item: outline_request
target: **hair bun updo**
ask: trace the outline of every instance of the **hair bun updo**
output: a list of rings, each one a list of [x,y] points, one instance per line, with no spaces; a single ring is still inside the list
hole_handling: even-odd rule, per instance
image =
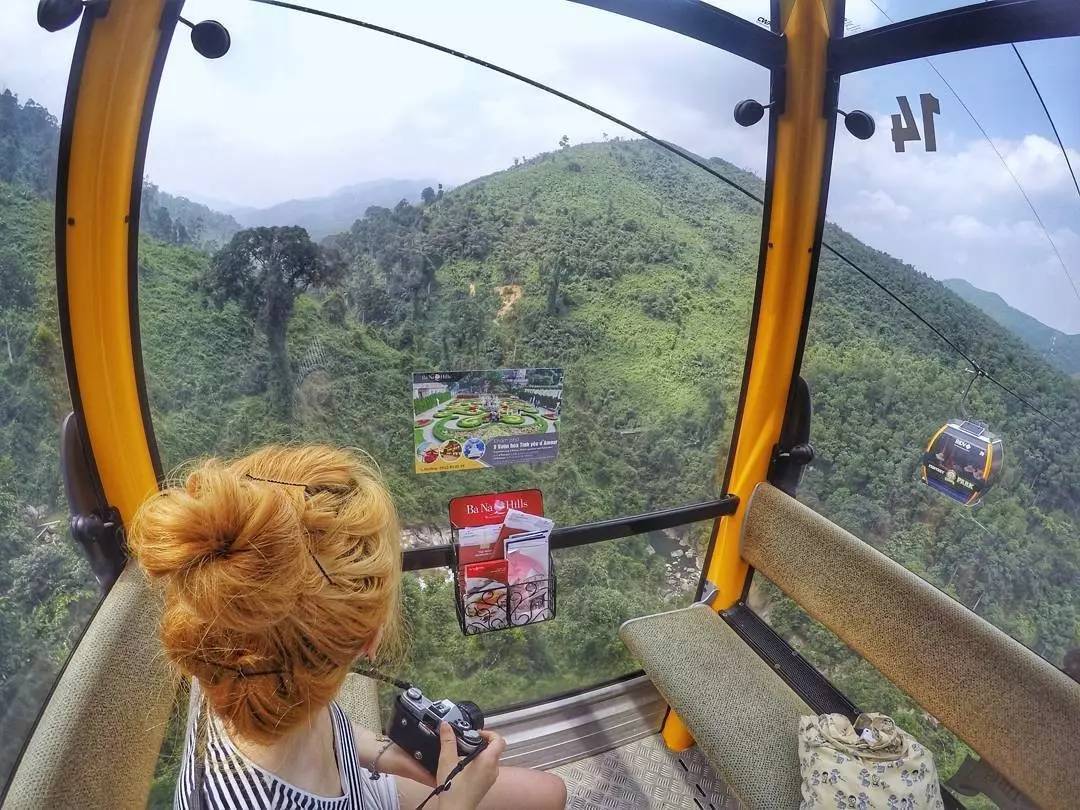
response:
[[[165,605],[160,634],[167,654],[182,673],[197,677],[211,707],[235,733],[258,742],[272,741],[333,699],[350,665],[380,632],[393,635],[398,621],[401,551],[395,509],[377,471],[350,451],[321,446],[269,447],[233,461],[206,460],[193,469],[182,484],[156,492],[141,506],[130,526],[128,542],[133,555],[151,578],[164,584]]]

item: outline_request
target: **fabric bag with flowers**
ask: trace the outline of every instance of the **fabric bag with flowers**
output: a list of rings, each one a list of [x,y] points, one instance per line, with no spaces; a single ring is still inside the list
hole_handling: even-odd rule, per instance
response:
[[[802,782],[801,809],[858,810],[944,810],[933,755],[885,714],[868,713],[857,716],[854,724],[841,714],[827,714],[801,717],[799,724],[799,752]]]

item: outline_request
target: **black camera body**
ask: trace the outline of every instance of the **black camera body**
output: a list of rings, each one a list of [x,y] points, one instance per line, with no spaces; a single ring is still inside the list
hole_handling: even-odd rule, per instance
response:
[[[442,722],[449,723],[457,738],[458,753],[462,756],[472,753],[483,743],[479,731],[484,727],[484,714],[476,704],[465,701],[456,704],[448,699],[431,702],[418,688],[412,687],[398,695],[394,707],[394,713],[387,734],[391,741],[410,754],[434,775],[437,771],[441,745],[439,727]]]

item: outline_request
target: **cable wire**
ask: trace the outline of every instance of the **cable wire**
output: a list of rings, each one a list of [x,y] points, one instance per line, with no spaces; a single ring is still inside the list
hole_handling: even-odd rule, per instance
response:
[[[899,296],[845,255],[822,239],[822,246],[881,290],[911,314],[929,329],[958,354],[978,373],[985,373],[980,364],[971,357],[958,345]]]
[[[693,164],[763,206],[764,199],[722,174],[692,153],[652,135],[646,131],[569,94],[509,69],[432,41],[372,23],[323,10],[280,0],[248,0],[250,2],[308,14],[370,30],[426,47],[480,66],[509,77],[560,98],[624,128]]]
[[[654,136],[642,129],[575,97],[516,72],[457,50],[419,37],[364,21],[327,11],[280,0],[248,0],[250,2],[308,14],[370,30],[432,49],[491,70],[529,85],[583,108],[640,136],[669,152],[689,162],[752,200],[764,205],[763,198],[719,172],[698,157],[678,146]],[[916,318],[972,366],[973,370],[1024,405],[1070,435],[1080,439],[1078,435],[990,374],[962,348],[899,296],[845,255],[822,239],[822,246],[881,290]],[[989,141],[989,137],[946,80],[941,77]],[[888,18],[884,11],[871,0],[881,13]],[[1019,182],[1009,169],[1018,186]]]
[[[1043,97],[1025,61],[1014,42],[1010,44],[1028,78],[1049,122],[1062,153],[1078,194],[1080,197],[1080,185],[1070,160],[1068,153]]]
[[[822,246],[873,284],[911,314],[958,354],[971,366],[977,377],[982,376],[1001,390],[1066,433],[1080,440],[1080,435],[1049,415],[1025,397],[1003,383],[987,370],[963,349],[898,295],[833,246],[822,240]]]
[[[930,58],[923,59],[947,88],[979,130],[1013,181],[1036,220],[1053,251],[1078,301],[1080,301],[1080,291],[1049,231],[1021,183],[988,133],[958,93],[939,70]],[[875,0],[870,0],[871,4],[891,23],[895,22]]]

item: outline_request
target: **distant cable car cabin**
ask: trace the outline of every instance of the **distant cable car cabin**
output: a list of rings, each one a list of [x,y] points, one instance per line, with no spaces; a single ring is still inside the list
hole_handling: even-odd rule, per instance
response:
[[[967,420],[951,420],[937,431],[929,442],[922,461],[921,478],[930,487],[967,506],[975,506],[999,477],[1003,464],[1003,440],[991,432],[985,423]]]

